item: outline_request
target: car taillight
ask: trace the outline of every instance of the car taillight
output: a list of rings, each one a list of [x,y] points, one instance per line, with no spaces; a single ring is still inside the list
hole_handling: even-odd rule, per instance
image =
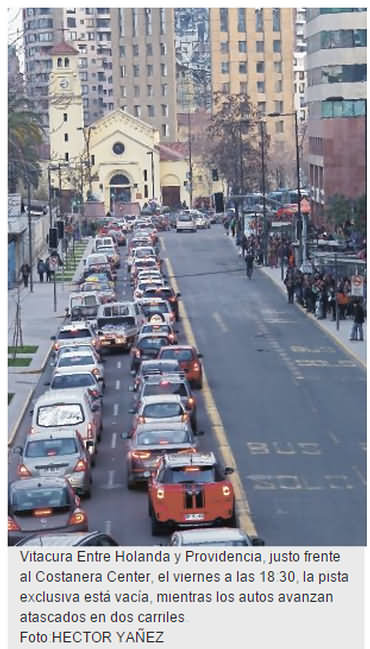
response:
[[[97,368],[93,368],[92,373],[96,376],[100,376],[100,370]]]
[[[170,341],[174,341],[175,339],[175,338],[174,334],[169,334],[168,338],[169,338]]]
[[[187,402],[189,406],[193,406],[195,403],[195,399],[191,397],[190,397]]]
[[[20,530],[20,527],[12,517],[8,516],[8,531],[16,531]]]
[[[87,517],[86,513],[82,510],[76,509],[72,514],[69,519],[68,524],[71,525],[80,524],[86,522],[87,522]]]
[[[157,488],[156,495],[158,499],[163,499],[165,495],[165,493],[164,488]]]
[[[50,508],[38,508],[32,511],[33,516],[38,517],[46,516],[51,515],[53,511],[52,508],[48,507]]]
[[[97,341],[94,337],[94,339],[92,339],[92,345],[95,346],[97,345]]]
[[[139,416],[138,419],[138,423],[145,423],[145,417],[143,416]]]
[[[167,299],[170,301],[168,302],[175,302],[176,300],[176,298],[175,297],[171,297]]]
[[[35,432],[35,428],[32,426],[31,425],[29,432],[29,434],[33,434]]]
[[[53,347],[56,352],[60,347],[61,346],[57,343],[54,343],[54,346]]]
[[[194,370],[198,371],[200,368],[200,367],[199,363],[195,362],[193,364],[193,370]]]
[[[86,460],[80,459],[76,464],[73,470],[75,472],[83,472],[87,470],[87,464]]]
[[[148,451],[132,451],[131,454],[132,457],[136,459],[148,459],[151,455],[152,454]]]
[[[182,413],[181,420],[181,421],[186,422],[184,421],[188,421],[189,417],[190,416],[186,413],[184,413],[183,415]]]
[[[91,423],[88,423],[87,428],[87,439],[93,439],[93,427]]]
[[[17,475],[20,477],[28,477],[32,476],[32,474],[27,467],[23,464],[19,464],[17,468]]]
[[[224,496],[229,496],[231,494],[231,490],[229,486],[225,485],[222,488],[222,492]]]
[[[137,349],[135,352],[135,354],[136,358],[140,358],[141,354],[140,350]]]
[[[172,313],[170,313],[170,321],[174,321],[175,319],[175,315]]]

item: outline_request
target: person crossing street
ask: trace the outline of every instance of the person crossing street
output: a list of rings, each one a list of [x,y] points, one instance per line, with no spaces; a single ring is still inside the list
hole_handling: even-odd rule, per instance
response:
[[[253,251],[252,249],[248,249],[248,250],[245,257],[246,268],[246,272],[247,276],[251,281],[253,273],[254,257]]]

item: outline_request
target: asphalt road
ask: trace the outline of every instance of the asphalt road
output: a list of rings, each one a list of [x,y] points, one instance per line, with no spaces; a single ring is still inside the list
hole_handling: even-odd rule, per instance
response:
[[[223,422],[258,533],[270,545],[362,545],[366,543],[365,499],[366,381],[365,371],[296,307],[288,304],[270,280],[257,270],[251,282],[245,276],[245,267],[219,225],[194,234],[163,233],[162,257],[170,259],[199,349],[203,353],[209,384]],[[113,353],[105,358],[106,387],[104,401],[104,430],[93,474],[92,498],[82,502],[89,515],[89,528],[109,531],[122,545],[149,545],[167,541],[151,537],[145,490],[128,491],[126,485],[125,444],[118,435],[130,425],[128,410],[133,395],[127,390],[131,380],[128,355]],[[217,448],[201,392],[196,390],[198,405],[198,428],[206,433],[200,440],[200,448],[212,450]],[[122,300],[131,296],[124,262],[118,276],[117,293]],[[31,417],[26,413],[14,444],[21,444],[30,425]],[[43,392],[51,370],[49,365],[40,380],[34,399]],[[14,477],[17,458],[9,453],[9,477]],[[181,321],[179,341],[185,342]],[[121,257],[125,258],[127,249],[121,248]]]

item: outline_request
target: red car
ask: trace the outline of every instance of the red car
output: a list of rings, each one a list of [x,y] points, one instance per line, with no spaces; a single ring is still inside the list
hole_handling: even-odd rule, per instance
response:
[[[157,535],[165,532],[167,528],[221,525],[235,526],[235,498],[232,484],[226,477],[235,470],[229,467],[221,471],[212,452],[211,453],[165,454],[161,458],[156,469],[148,481],[149,513],[152,523],[152,534]]]
[[[184,372],[191,386],[197,388],[201,389],[203,380],[202,373],[202,366],[199,360],[202,356],[202,354],[198,353],[195,348],[189,345],[170,345],[172,346],[162,347],[157,358],[164,359],[168,359],[177,360],[181,368]]]

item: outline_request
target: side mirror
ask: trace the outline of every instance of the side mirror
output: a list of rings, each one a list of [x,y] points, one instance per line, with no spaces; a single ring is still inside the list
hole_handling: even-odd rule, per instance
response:
[[[56,340],[56,336],[52,336],[51,335],[50,340]]]
[[[34,409],[32,409],[29,411],[32,416],[34,412]]]
[[[103,335],[103,331],[102,330],[98,330],[97,333],[99,335]]]
[[[203,436],[205,434],[204,431],[196,431],[192,434],[195,436]]]
[[[197,354],[198,358],[203,358],[203,354],[201,353],[199,353]]]
[[[136,413],[136,409],[132,408],[130,408],[129,410],[128,408],[128,413],[130,414],[134,414]]]
[[[251,537],[251,541],[253,546],[264,546],[265,544],[264,540],[262,538],[258,537]]]
[[[179,332],[179,330],[174,330],[174,331],[177,335]]]
[[[177,297],[181,297],[181,293],[179,291],[176,295]]]
[[[234,473],[235,469],[231,467],[225,467],[224,472],[225,475],[229,475],[233,473]]]
[[[128,391],[130,392],[134,392],[135,391],[135,387],[131,385],[128,387]]]
[[[14,446],[12,453],[13,451],[13,454],[21,455],[23,452],[23,447],[21,446],[16,446],[15,448]]]
[[[96,412],[100,410],[100,406],[99,405],[95,403],[96,404],[92,404],[91,408],[92,412]]]
[[[130,433],[127,431],[120,433],[121,440],[125,440],[131,437]]]
[[[50,386],[50,382],[45,382],[44,385],[46,386]]]
[[[135,370],[131,370],[130,373],[132,376],[135,376],[136,374]]]

